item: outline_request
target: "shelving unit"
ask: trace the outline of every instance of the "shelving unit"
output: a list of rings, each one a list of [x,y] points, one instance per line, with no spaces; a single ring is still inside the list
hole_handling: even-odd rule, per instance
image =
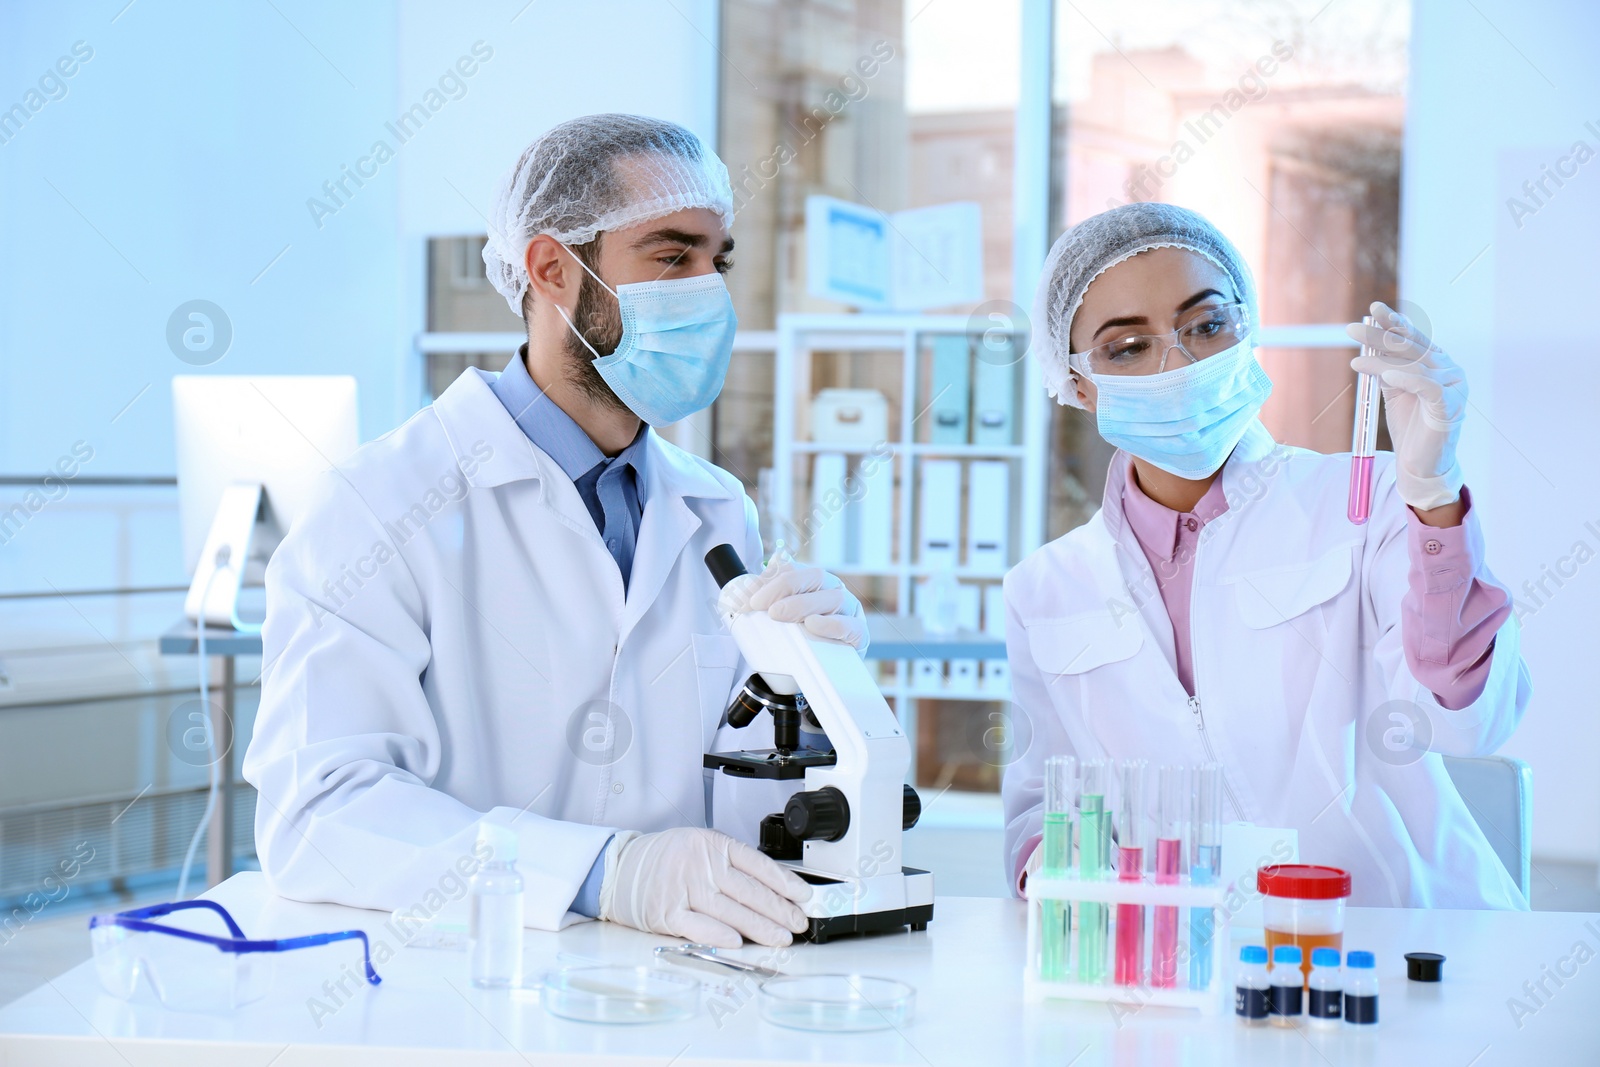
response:
[[[998,585],[1006,570],[1041,543],[1044,529],[1048,411],[1034,364],[1026,358],[1026,334],[965,316],[877,314],[791,314],[778,317],[775,356],[774,461],[769,508],[790,549],[802,560],[823,564],[850,584],[871,610],[899,616],[913,615],[917,581],[928,578],[986,587]],[[818,454],[844,454],[849,472],[855,472],[862,456],[884,453],[885,444],[893,470],[889,562],[869,565],[847,558],[818,559],[804,519],[813,513],[813,472]],[[977,375],[1010,374],[1010,440],[1004,443],[935,442],[924,419],[938,397],[932,395],[934,338],[964,337],[971,355],[963,404],[972,405]],[[860,386],[867,379],[890,399],[886,441],[872,444],[835,444],[811,439],[811,404],[820,388]],[[955,566],[930,565],[918,550],[921,463],[931,459],[960,461],[962,488],[956,502],[961,512]],[[1002,461],[1009,466],[1005,565],[973,566],[968,562],[967,491],[973,461]],[[994,710],[1009,708],[1009,692],[983,688],[945,689],[913,679],[913,659],[896,659],[882,683],[913,743],[912,781],[917,781],[918,704],[933,701],[972,705],[963,711],[988,723]],[[998,622],[984,619],[984,630],[997,637]],[[837,510],[823,522],[848,521]],[[898,367],[885,368],[883,360],[898,360]],[[936,659],[938,640],[927,658]]]

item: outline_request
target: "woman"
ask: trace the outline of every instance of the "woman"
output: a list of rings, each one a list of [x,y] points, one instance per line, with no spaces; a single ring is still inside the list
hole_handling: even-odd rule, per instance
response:
[[[1018,887],[1038,864],[1043,764],[1049,755],[1147,759],[1151,766],[1217,761],[1225,771],[1224,819],[1298,830],[1301,857],[1351,871],[1356,905],[1528,908],[1447,776],[1440,757],[1494,752],[1518,724],[1531,689],[1508,596],[1483,566],[1482,538],[1454,455],[1467,395],[1460,369],[1400,314],[1373,303],[1374,326],[1350,325],[1350,336],[1380,353],[1353,359],[1352,368],[1380,376],[1394,451],[1376,458],[1370,521],[1356,526],[1346,516],[1350,458],[1276,445],[1256,417],[1272,386],[1253,350],[1259,319],[1250,271],[1233,245],[1199,214],[1166,204],[1130,204],[1092,217],[1061,236],[1049,256],[1035,302],[1035,350],[1050,394],[1095,416],[1102,437],[1119,449],[1110,464],[1102,507],[1087,523],[1032,554],[1006,577],[1007,637],[1015,704],[1033,728],[1032,742],[1004,777],[1009,873]]]

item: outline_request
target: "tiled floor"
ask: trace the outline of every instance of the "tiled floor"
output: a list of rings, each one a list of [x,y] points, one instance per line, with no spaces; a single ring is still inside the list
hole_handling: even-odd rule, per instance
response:
[[[5,1004],[90,957],[86,928],[87,918],[93,912],[132,907],[169,898],[173,888],[170,884],[145,887],[133,899],[75,897],[48,907],[6,943],[0,943],[0,1004]],[[1008,893],[1002,858],[1003,831],[960,824],[980,822],[981,811],[963,813],[958,802],[942,809],[943,819],[918,827],[906,837],[904,863],[935,872],[937,889],[941,895],[1000,896]],[[1600,892],[1595,864],[1535,861],[1533,908],[1544,911],[1600,911]]]

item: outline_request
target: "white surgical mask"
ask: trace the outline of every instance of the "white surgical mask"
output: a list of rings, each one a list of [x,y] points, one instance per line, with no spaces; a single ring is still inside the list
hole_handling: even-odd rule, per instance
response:
[[[580,266],[618,299],[623,332],[615,351],[601,357],[571,322],[559,304],[555,306],[571,330],[596,357],[594,365],[601,378],[633,413],[652,427],[674,423],[709,406],[720,393],[731,358],[737,318],[722,274],[714,273],[689,278],[624,284],[612,290],[574,254]]]
[[[1247,339],[1233,347],[1178,369],[1145,376],[1089,375],[1097,388],[1096,415],[1100,435],[1108,442],[1176,476],[1193,480],[1208,477],[1222,467],[1272,391],[1272,382],[1257,360],[1252,343]]]

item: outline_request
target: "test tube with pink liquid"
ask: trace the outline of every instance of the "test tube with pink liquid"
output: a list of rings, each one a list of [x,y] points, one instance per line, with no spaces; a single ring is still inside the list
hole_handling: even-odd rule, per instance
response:
[[[1352,440],[1352,460],[1347,511],[1348,520],[1355,525],[1365,524],[1370,516],[1372,492],[1372,475],[1376,447],[1381,391],[1379,378],[1372,375],[1358,372],[1358,378]],[[1361,356],[1376,356],[1376,350],[1366,345],[1361,345]],[[1363,317],[1363,325],[1371,326],[1375,321],[1371,315]]]
[[[1121,766],[1121,786],[1117,822],[1118,848],[1118,880],[1125,882],[1139,882],[1143,878],[1145,793],[1144,788],[1146,763],[1143,759],[1125,760]],[[1114,979],[1117,985],[1135,986],[1143,984],[1145,908],[1138,904],[1117,904]]]
[[[1158,773],[1158,811],[1154,878],[1158,885],[1177,885],[1180,881],[1182,866],[1183,828],[1192,803],[1184,767],[1178,766],[1161,766]],[[1153,907],[1150,986],[1157,988],[1176,988],[1177,982],[1179,935],[1179,907]]]

